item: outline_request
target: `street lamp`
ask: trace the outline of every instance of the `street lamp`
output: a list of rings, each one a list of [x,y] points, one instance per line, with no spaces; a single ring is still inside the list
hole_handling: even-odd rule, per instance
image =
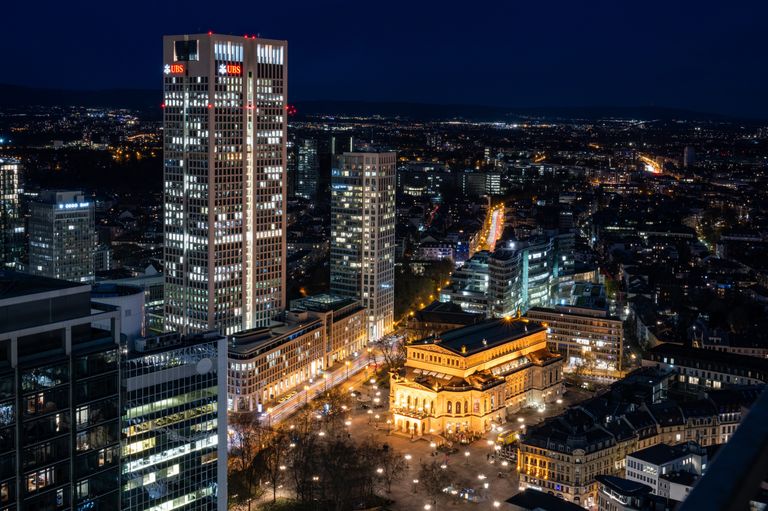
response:
[[[470,453],[468,450],[464,452],[465,458],[465,462],[468,466],[468,459],[470,455]]]
[[[308,391],[310,387],[308,385],[304,385],[303,390],[304,388],[305,396],[305,405],[309,404],[308,403]]]
[[[345,363],[346,367],[346,377],[347,381],[349,378],[349,374],[350,362],[348,359]]]

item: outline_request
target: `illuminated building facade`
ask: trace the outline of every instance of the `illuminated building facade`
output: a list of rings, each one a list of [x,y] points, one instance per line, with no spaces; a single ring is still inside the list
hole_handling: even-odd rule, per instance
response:
[[[280,398],[293,390],[299,390],[305,384],[316,378],[320,377],[325,366],[325,343],[323,323],[321,319],[311,319],[299,324],[284,324],[276,327],[255,329],[239,332],[229,337],[228,363],[227,408],[229,412],[264,412]]]
[[[507,413],[529,405],[540,405],[555,400],[562,394],[562,357],[547,351],[546,329],[541,325],[523,318],[489,319],[477,324],[445,332],[439,335],[411,343],[406,346],[407,358],[403,372],[391,375],[390,406],[396,431],[413,435],[423,435],[431,432],[447,435],[489,431],[492,425],[506,422]]]
[[[368,311],[367,323],[370,340],[376,340],[392,331],[394,308],[395,218],[396,152],[353,152],[342,154],[340,168],[332,170],[331,281],[331,294],[358,299]]]
[[[529,309],[525,316],[547,324],[548,330],[549,345],[552,350],[562,354],[565,358],[566,365],[575,366],[584,365],[587,369],[602,371],[618,371],[622,370],[623,348],[623,325],[620,318],[609,316],[607,310],[567,306],[558,306],[554,308],[543,308],[537,307]]]
[[[359,301],[349,298],[324,294],[320,294],[292,301],[287,315],[292,316],[294,322],[299,322],[304,318],[316,318],[321,320],[324,325],[326,342],[325,365],[329,367],[335,364],[355,357],[365,349],[368,341],[366,324],[367,316],[366,312]]]
[[[122,432],[121,509],[131,511],[188,509],[211,510],[225,510],[227,499],[226,472],[227,448],[227,420],[225,395],[227,339],[217,333],[209,332],[183,337],[176,333],[169,333],[154,337],[139,339],[129,344],[122,365],[122,386],[123,398],[121,428]]]
[[[264,412],[282,402],[284,398],[302,390],[305,385],[328,374],[327,370],[335,365],[347,363],[357,358],[367,345],[366,311],[357,300],[331,295],[316,295],[292,301],[291,308],[278,318],[283,322],[271,327],[240,332],[229,337],[228,411],[233,412]]]
[[[295,195],[310,200],[316,199],[319,176],[319,169],[318,148],[317,141],[312,139],[303,139],[298,143],[297,150],[297,161],[296,165],[297,169]]]
[[[636,395],[638,387],[633,385],[623,390],[615,386],[622,385],[620,380],[609,392],[569,408],[561,414],[527,428],[521,436],[518,447],[519,490],[530,488],[552,493],[561,498],[588,507],[596,506],[598,489],[597,477],[601,475],[625,475],[627,455],[662,443],[672,445],[694,441],[703,446],[724,443],[739,424],[746,410],[761,392],[762,388],[746,388],[741,392],[711,391],[707,398],[686,402],[664,401],[653,404],[616,400],[621,395]]]
[[[14,268],[21,260],[24,249],[24,223],[20,208],[20,196],[22,192],[20,178],[21,166],[19,160],[6,158],[0,158],[0,265],[5,267]]]
[[[0,411],[0,509],[54,510],[59,509],[119,510],[120,450],[119,414],[120,400],[119,359],[120,314],[115,308],[92,302],[90,285],[0,270]]]
[[[452,274],[450,284],[441,291],[440,300],[444,302],[450,301],[459,304],[466,312],[481,313],[489,317],[503,317],[515,314],[519,310],[525,311],[531,307],[550,305],[559,285],[568,271],[572,272],[573,252],[572,235],[553,234],[533,237],[524,240],[498,241],[494,251],[478,251]]]
[[[29,225],[29,272],[36,275],[78,282],[93,282],[95,277],[94,270],[94,252],[96,248],[95,213],[95,204],[80,191],[44,191],[31,206]]]
[[[266,325],[285,306],[284,285],[286,242],[286,146],[287,42],[256,38],[209,34],[165,36],[163,50],[164,76],[164,190],[165,329],[188,333],[217,329],[224,334]]]

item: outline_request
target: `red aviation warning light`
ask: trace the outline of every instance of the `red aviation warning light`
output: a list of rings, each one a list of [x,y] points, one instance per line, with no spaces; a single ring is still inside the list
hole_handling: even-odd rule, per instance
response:
[[[286,105],[285,109],[288,116],[292,116],[296,115],[297,111],[296,107],[293,105]]]

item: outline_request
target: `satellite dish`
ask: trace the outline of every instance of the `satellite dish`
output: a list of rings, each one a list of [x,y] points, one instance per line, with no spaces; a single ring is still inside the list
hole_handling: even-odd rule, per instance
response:
[[[213,361],[209,358],[203,358],[197,363],[196,367],[197,373],[202,375],[207,373],[211,370],[213,366]]]

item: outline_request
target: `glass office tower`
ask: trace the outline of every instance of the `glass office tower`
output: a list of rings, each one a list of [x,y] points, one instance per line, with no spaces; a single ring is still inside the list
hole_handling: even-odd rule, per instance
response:
[[[226,483],[226,375],[227,351],[226,338],[216,333],[202,333],[183,337],[174,332],[137,340],[127,346],[123,361],[122,456],[122,509],[126,511],[153,510],[226,510]]]
[[[0,270],[0,461],[0,509],[69,510],[114,510],[119,508],[119,349],[120,314],[113,307],[92,303],[90,299],[90,286],[70,282]],[[108,326],[98,329],[95,324]]]
[[[0,158],[0,264],[13,269],[20,263],[24,250],[24,220],[21,213],[20,196],[22,191],[20,175],[21,164],[19,160],[8,158]]]

